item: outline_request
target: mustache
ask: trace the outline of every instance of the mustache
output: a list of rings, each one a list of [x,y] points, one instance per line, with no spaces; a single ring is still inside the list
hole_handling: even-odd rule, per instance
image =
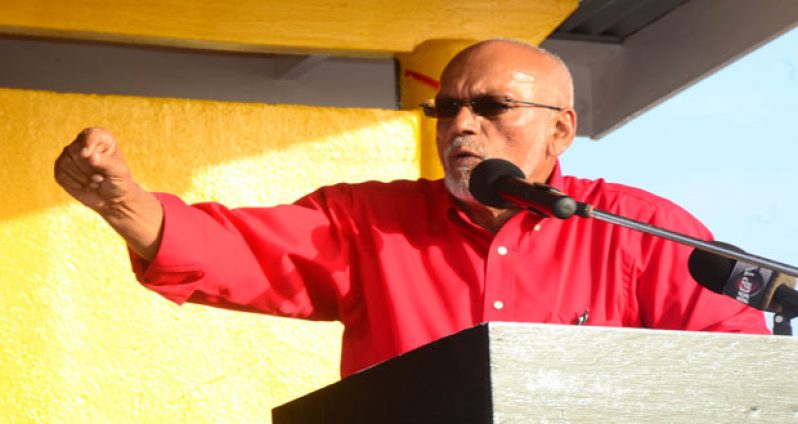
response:
[[[472,151],[478,155],[486,158],[481,144],[473,140],[473,138],[466,136],[456,136],[447,146],[445,150],[445,157],[450,157],[453,151],[459,149],[466,149]]]

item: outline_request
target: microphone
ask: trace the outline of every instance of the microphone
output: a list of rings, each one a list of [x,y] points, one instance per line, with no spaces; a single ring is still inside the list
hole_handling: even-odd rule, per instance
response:
[[[744,262],[734,260],[695,248],[689,257],[688,266],[690,273],[697,282],[711,291],[728,296],[757,309],[775,313],[798,314],[798,291],[793,290],[796,284],[796,277]],[[736,252],[745,253],[741,248],[722,242],[713,242]]]
[[[561,219],[569,218],[577,212],[578,206],[576,201],[553,187],[540,183],[531,183],[525,180],[525,175],[517,166],[510,162],[502,159],[488,159],[481,162],[472,170],[469,181],[469,190],[476,200],[488,206],[505,209],[517,206],[533,211],[544,216],[554,216]]]

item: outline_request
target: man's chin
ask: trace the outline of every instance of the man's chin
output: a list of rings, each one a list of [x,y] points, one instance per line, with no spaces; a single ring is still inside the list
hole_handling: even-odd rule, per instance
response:
[[[468,179],[458,178],[452,178],[448,176],[444,177],[445,185],[452,196],[461,201],[470,203],[474,201],[473,197],[469,190],[468,183]]]

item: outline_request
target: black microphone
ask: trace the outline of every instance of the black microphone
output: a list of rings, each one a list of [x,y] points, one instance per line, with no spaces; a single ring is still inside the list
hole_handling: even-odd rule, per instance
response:
[[[563,219],[571,217],[577,211],[578,205],[575,200],[559,191],[555,188],[541,183],[531,183],[525,180],[525,175],[517,166],[510,162],[502,159],[487,159],[478,164],[472,171],[469,181],[469,190],[476,200],[488,206],[505,209],[517,206],[533,211],[544,216],[553,216]]]
[[[697,249],[694,249],[689,258],[688,265],[690,273],[697,282],[711,291],[731,297],[742,303],[758,309],[776,313],[798,314],[798,291],[793,290],[797,282],[795,277],[745,262],[733,260],[716,254]],[[742,249],[726,243],[713,242],[734,251],[744,253]]]

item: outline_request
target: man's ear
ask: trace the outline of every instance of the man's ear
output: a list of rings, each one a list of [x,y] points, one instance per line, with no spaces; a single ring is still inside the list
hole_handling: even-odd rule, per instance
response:
[[[554,122],[552,137],[548,147],[547,153],[551,157],[558,157],[569,148],[576,135],[576,128],[577,120],[575,110],[569,107],[559,112]]]

